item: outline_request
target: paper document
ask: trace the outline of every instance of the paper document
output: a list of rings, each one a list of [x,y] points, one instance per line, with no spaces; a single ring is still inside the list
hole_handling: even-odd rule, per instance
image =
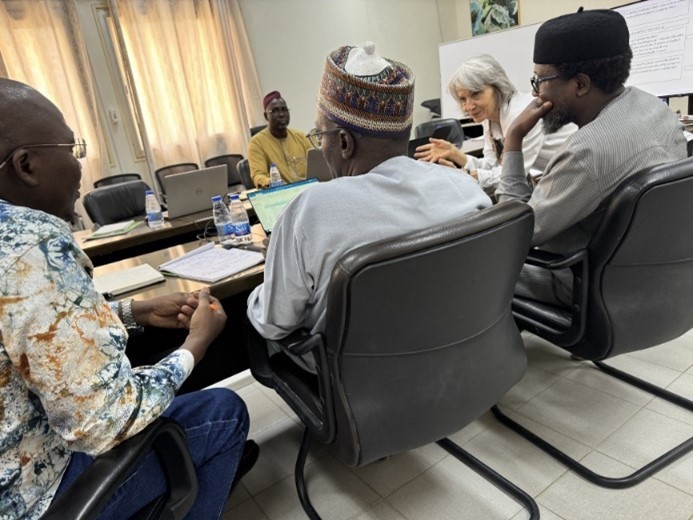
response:
[[[226,249],[217,246],[213,243],[209,243],[182,256],[169,261],[159,266],[159,270],[166,274],[212,283],[242,271],[263,262],[264,258],[261,253],[234,248]]]
[[[134,267],[108,273],[94,278],[94,284],[98,292],[115,296],[143,287],[164,281],[165,277],[158,271],[148,264],[142,264]]]
[[[128,220],[129,221],[120,222],[104,225],[95,231],[90,236],[85,238],[85,240],[89,240],[125,234],[142,224],[142,221]]]

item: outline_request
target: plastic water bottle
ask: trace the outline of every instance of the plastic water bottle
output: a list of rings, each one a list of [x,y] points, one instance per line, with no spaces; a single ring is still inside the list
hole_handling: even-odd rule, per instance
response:
[[[230,246],[234,245],[234,233],[229,211],[221,196],[217,195],[212,198],[213,219],[217,232],[219,243],[223,246]]]
[[[269,170],[270,176],[270,188],[281,186],[283,182],[282,178],[276,164],[272,163]]]
[[[152,190],[146,190],[145,195],[145,209],[147,217],[148,228],[155,229],[161,228],[164,224],[163,216],[160,204],[157,199]]]
[[[241,202],[238,194],[231,195],[230,214],[235,240],[235,245],[246,245],[252,242],[251,232],[248,215]]]

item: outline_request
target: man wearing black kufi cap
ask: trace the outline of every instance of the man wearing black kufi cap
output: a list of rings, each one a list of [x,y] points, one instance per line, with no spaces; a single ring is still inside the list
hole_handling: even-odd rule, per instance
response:
[[[674,114],[658,98],[635,87],[625,87],[632,56],[626,22],[619,13],[609,10],[581,11],[546,21],[535,34],[534,75],[531,82],[536,98],[515,121],[506,135],[502,175],[496,195],[499,200],[518,199],[527,201],[536,212],[533,245],[560,254],[569,254],[586,246],[599,222],[598,207],[621,181],[644,168],[686,158],[686,145],[681,126]],[[522,139],[541,117],[548,132],[571,122],[577,124],[580,129],[569,137],[548,164],[544,174],[534,190],[528,184],[523,170]],[[546,271],[525,266],[515,293],[523,296],[559,305],[570,305],[572,280],[569,271],[546,278]]]

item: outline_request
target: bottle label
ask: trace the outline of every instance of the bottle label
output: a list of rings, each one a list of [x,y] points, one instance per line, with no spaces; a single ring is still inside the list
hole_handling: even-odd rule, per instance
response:
[[[250,235],[251,231],[249,223],[245,222],[247,223],[243,223],[235,224],[233,227],[233,234],[238,237],[239,236]]]
[[[159,210],[155,212],[148,212],[147,215],[147,220],[151,222],[152,221],[157,221],[162,220],[162,214]]]
[[[230,223],[226,223],[224,224],[223,225],[223,232],[225,236],[229,236],[234,235],[234,228],[232,224]]]

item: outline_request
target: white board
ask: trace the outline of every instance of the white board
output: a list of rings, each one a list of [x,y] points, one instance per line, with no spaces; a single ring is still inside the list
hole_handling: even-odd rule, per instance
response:
[[[623,15],[629,27],[631,47],[634,55],[628,84],[637,86],[660,97],[693,94],[693,0],[646,0],[614,9]],[[447,91],[447,84],[451,76],[466,59],[482,53],[493,55],[505,69],[510,79],[521,92],[529,92],[531,88],[529,82],[533,69],[532,57],[535,34],[541,24],[534,24],[439,45],[441,81],[441,98],[442,118],[459,118],[463,115]]]

